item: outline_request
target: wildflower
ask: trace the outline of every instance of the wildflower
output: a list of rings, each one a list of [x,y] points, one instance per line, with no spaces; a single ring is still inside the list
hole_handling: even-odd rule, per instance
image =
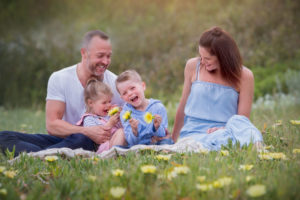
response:
[[[272,160],[273,159],[271,155],[268,153],[262,153],[257,156],[262,160]]]
[[[133,111],[127,111],[123,114],[122,118],[123,118],[125,122],[130,119],[131,119],[131,112]]]
[[[231,184],[232,180],[232,178],[230,177],[223,177],[219,179],[218,180],[222,186],[226,186]]]
[[[295,154],[300,153],[300,149],[293,149],[293,154]]]
[[[123,196],[125,193],[126,189],[122,187],[112,187],[110,190],[110,194],[115,198],[119,198]]]
[[[282,124],[282,120],[277,120],[272,126],[273,130],[274,129],[278,126],[281,126]]]
[[[200,182],[204,182],[206,180],[206,176],[197,176],[197,180]]]
[[[154,118],[154,117],[150,112],[146,112],[146,114],[144,116],[144,121],[149,124],[150,123],[151,123]]]
[[[290,123],[294,125],[300,125],[300,120],[290,120]]]
[[[253,167],[253,165],[240,165],[239,168],[239,170],[248,171],[252,169]]]
[[[283,160],[287,159],[285,154],[280,152],[276,153],[269,153],[272,157],[274,159],[283,159]]]
[[[6,168],[4,166],[0,166],[0,173],[4,172]]]
[[[214,188],[221,188],[224,186],[220,183],[221,182],[217,180],[215,181],[214,181],[212,185],[213,185]]]
[[[115,169],[117,170],[112,170],[112,174],[115,176],[121,176],[119,177],[123,176],[124,172],[124,171],[120,169]]]
[[[258,185],[254,185],[248,188],[246,192],[250,197],[258,197],[264,195],[266,192],[266,187],[264,185],[256,184]]]
[[[0,194],[3,195],[7,195],[7,190],[5,188],[1,188],[3,189],[0,189]]]
[[[57,156],[56,156],[47,156],[46,155],[45,160],[49,162],[53,162],[59,159],[58,158]]]
[[[141,166],[141,171],[146,174],[155,174],[156,170],[156,166],[152,165],[145,165]]]
[[[186,174],[191,170],[186,166],[176,166],[178,167],[174,167],[173,171],[177,173],[178,174]]]
[[[10,170],[11,171],[7,171],[3,172],[4,175],[9,178],[14,178],[16,175],[16,171]]]
[[[264,146],[265,151],[266,150],[270,149],[274,149],[274,146],[272,145],[267,145],[269,146]]]
[[[196,188],[201,191],[208,191],[213,189],[213,185],[211,184],[196,184]]]
[[[114,107],[108,111],[108,115],[111,116],[112,116],[120,111],[120,108],[118,107]]]
[[[98,162],[99,160],[99,158],[95,156],[94,156],[90,158],[92,161]]]
[[[253,178],[253,176],[246,176],[246,182],[250,182]]]
[[[162,154],[156,156],[157,161],[158,160],[162,160],[166,161],[170,160],[170,159],[172,155],[171,154],[167,155],[160,155]]]
[[[222,156],[228,156],[229,155],[229,151],[227,150],[221,150],[220,152]]]
[[[90,175],[89,174],[88,179],[89,181],[94,182],[96,181],[96,176]]]

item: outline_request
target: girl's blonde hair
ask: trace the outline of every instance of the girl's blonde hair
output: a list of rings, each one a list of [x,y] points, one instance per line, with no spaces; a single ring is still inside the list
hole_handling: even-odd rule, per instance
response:
[[[113,94],[109,86],[102,82],[94,78],[90,79],[89,79],[86,86],[84,90],[84,99],[86,106],[87,113],[88,112],[90,112],[90,108],[88,106],[88,100],[90,99],[93,101],[98,99],[104,96],[108,96],[112,97],[113,95]]]

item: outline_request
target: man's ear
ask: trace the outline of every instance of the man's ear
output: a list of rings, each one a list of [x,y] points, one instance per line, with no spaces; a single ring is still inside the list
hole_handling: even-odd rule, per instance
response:
[[[82,58],[85,59],[87,58],[87,52],[86,48],[81,48],[81,50],[80,50]]]

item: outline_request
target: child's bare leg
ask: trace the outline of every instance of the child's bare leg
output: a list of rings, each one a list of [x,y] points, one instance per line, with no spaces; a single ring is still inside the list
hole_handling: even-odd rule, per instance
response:
[[[123,146],[127,145],[126,138],[125,140],[124,130],[122,129],[118,129],[113,135],[109,142],[109,146],[110,148],[115,145],[119,145]]]

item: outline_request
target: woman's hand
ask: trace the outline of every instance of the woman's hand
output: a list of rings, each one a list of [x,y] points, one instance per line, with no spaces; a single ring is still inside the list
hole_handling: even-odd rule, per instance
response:
[[[207,131],[208,134],[212,133],[220,129],[224,129],[224,127],[212,127],[214,128],[209,128]]]

